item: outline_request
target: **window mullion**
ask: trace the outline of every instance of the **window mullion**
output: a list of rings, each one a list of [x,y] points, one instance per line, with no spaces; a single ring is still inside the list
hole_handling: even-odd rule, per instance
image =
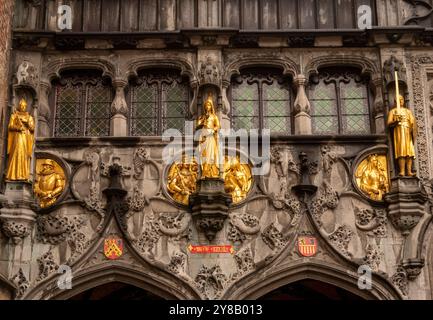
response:
[[[337,110],[338,128],[338,134],[340,134],[342,133],[343,123],[341,111],[342,104],[341,99],[341,89],[340,85],[341,81],[337,80],[335,82],[336,90],[336,94]]]
[[[86,128],[88,107],[87,105],[89,98],[89,94],[88,89],[89,91],[89,85],[83,82],[82,87],[82,98],[81,109],[82,115],[80,123],[81,125],[80,132],[83,136],[87,136],[87,126]]]
[[[157,109],[157,134],[161,136],[162,134],[163,118],[162,120],[163,114],[162,108],[163,110],[162,101],[162,82],[158,81],[157,84],[157,101],[156,105]]]
[[[259,116],[258,114],[259,120],[259,130],[260,134],[262,133],[264,126],[264,117],[263,110],[264,106],[263,97],[263,81],[258,81],[258,90],[259,108]]]

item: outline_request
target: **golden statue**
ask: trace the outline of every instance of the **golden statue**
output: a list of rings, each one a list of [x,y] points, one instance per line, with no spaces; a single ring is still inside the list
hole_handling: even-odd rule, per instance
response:
[[[50,206],[54,204],[62,193],[64,189],[65,185],[65,175],[63,170],[54,160],[48,159],[38,159],[36,164],[36,168],[37,176],[34,186],[34,194],[38,197],[41,208],[45,208]]]
[[[387,125],[391,128],[393,128],[394,154],[395,158],[398,162],[399,172],[399,176],[412,176],[416,175],[412,171],[413,160],[415,156],[414,139],[416,135],[416,121],[410,109],[404,107],[404,98],[401,95],[396,101],[396,107],[390,110],[388,116]]]
[[[6,180],[11,181],[30,181],[30,167],[34,141],[34,130],[35,126],[33,117],[26,111],[27,103],[23,98],[19,103],[18,110],[14,111],[11,116],[8,127],[8,143],[7,147],[8,161],[8,165],[6,173]]]
[[[383,197],[389,190],[389,184],[387,168],[387,160],[385,155],[380,155],[374,154],[370,155],[359,164],[356,170],[355,175],[358,187],[367,195],[372,199],[378,201],[382,201]]]
[[[252,181],[252,176],[250,168],[248,164],[242,164],[238,156],[230,158],[226,156],[224,166],[224,172],[223,174],[225,182],[225,191],[233,196],[232,197],[233,203],[237,203],[245,199],[251,187]]]
[[[198,165],[195,159],[192,159],[192,163],[188,163],[185,155],[180,163],[174,163],[169,170],[168,177],[168,181],[167,188],[170,193],[175,201],[188,205],[189,201],[189,195],[196,191],[196,184],[198,172]]]
[[[221,128],[219,119],[215,112],[211,94],[209,94],[207,99],[204,104],[204,114],[199,117],[196,130],[201,130],[199,141],[199,152],[201,164],[201,178],[216,178],[220,177],[219,164],[219,144],[218,133],[220,128]]]

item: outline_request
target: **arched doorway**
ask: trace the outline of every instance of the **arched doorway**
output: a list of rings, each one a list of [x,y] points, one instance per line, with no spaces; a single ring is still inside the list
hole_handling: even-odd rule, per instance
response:
[[[163,298],[153,293],[138,287],[128,284],[120,282],[112,282],[104,284],[88,289],[73,296],[68,300],[164,300]]]
[[[364,300],[363,298],[353,293],[334,285],[316,280],[309,279],[305,279],[282,286],[270,292],[259,298],[259,300],[338,300],[349,301]]]

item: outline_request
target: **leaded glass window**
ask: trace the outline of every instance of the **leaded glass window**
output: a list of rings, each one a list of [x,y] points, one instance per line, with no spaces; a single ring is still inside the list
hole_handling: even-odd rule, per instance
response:
[[[271,133],[278,134],[291,134],[291,113],[290,109],[291,101],[290,87],[288,81],[276,72],[251,70],[242,74],[233,80],[231,88],[231,114],[232,128],[236,130],[243,128],[247,130],[254,129],[270,129]]]
[[[55,83],[55,100],[54,135],[67,137],[80,136],[108,136],[110,129],[110,110],[113,97],[113,91],[108,80],[104,79],[97,73],[81,71],[70,72],[63,74],[61,79]]]
[[[162,135],[163,131],[169,129],[176,129],[184,133],[185,121],[188,114],[189,98],[189,88],[186,81],[177,72],[171,71],[162,71],[157,72],[150,71],[141,75],[132,81],[129,96],[131,108],[130,119],[130,127],[131,135],[136,136]]]
[[[312,83],[310,89],[310,97],[313,134],[364,134],[371,133],[370,106],[370,93],[367,79],[363,79],[355,69],[348,68],[343,71],[329,69],[321,70],[318,76],[312,79]]]

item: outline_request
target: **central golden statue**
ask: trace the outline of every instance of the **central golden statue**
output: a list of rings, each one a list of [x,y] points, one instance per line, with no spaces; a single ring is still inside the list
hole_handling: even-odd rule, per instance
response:
[[[395,158],[398,162],[399,172],[399,176],[412,176],[416,175],[412,171],[413,158],[415,158],[414,139],[416,135],[416,121],[410,109],[404,107],[404,98],[399,95],[399,99],[395,101],[397,106],[389,111],[387,123],[388,127],[393,130],[394,154]]]
[[[50,159],[43,159],[41,160],[37,160],[37,177],[36,181],[34,185],[34,191],[39,200],[41,208],[45,208],[50,206],[54,204],[63,191],[65,186],[65,177],[63,171],[62,174],[56,172],[56,167],[59,167],[55,161]]]
[[[22,98],[19,103],[18,110],[14,111],[11,116],[8,127],[8,143],[7,147],[8,161],[8,165],[6,173],[6,180],[11,181],[30,181],[30,167],[34,141],[34,133],[35,125],[33,117],[26,111],[27,107],[27,102]]]
[[[211,94],[209,94],[207,99],[204,104],[204,113],[198,120],[196,130],[201,130],[199,141],[199,151],[201,166],[201,178],[220,178],[219,161],[219,144],[218,133],[221,127],[220,122],[217,115],[216,115]]]

